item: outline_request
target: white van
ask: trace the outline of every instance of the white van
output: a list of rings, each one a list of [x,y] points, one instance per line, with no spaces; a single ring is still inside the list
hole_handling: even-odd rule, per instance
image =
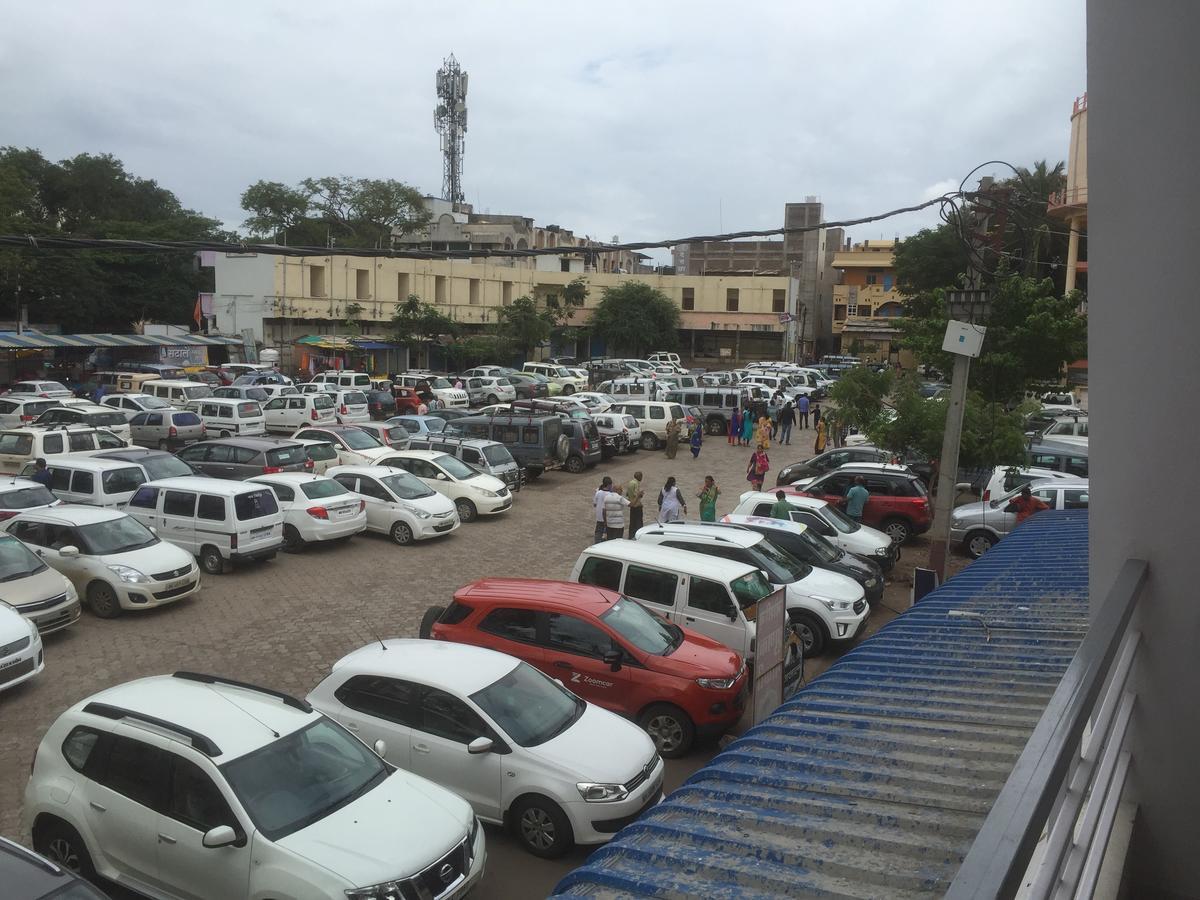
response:
[[[370,375],[362,372],[329,370],[313,377],[312,382],[319,382],[334,385],[344,389],[370,390],[372,386],[372,380]]]
[[[188,551],[197,557],[204,572],[215,575],[229,571],[232,563],[249,559],[272,559],[283,544],[283,517],[273,491],[265,485],[199,476],[155,480],[142,484],[130,499],[125,511],[148,527],[155,528],[159,537]]]
[[[568,580],[618,591],[678,625],[686,627],[726,645],[748,660],[753,659],[756,642],[756,604],[774,591],[761,571],[749,564],[704,556],[691,552],[628,540],[612,540],[589,546],[581,553]]]
[[[130,444],[108,430],[83,427],[51,428],[27,427],[0,431],[0,474],[16,474],[29,462],[43,457],[50,463],[54,457],[69,453],[73,455],[91,455],[102,451],[127,448]]]
[[[177,408],[185,408],[190,401],[211,397],[212,389],[204,384],[192,381],[156,379],[144,382],[141,386],[141,392],[166,401]]]
[[[123,507],[146,478],[143,468],[124,461],[66,454],[48,461],[47,467],[51,475],[50,490],[60,501],[101,507],[116,508]],[[31,478],[37,468],[35,462],[28,462],[22,470],[21,477]]]
[[[267,401],[262,408],[267,431],[291,434],[298,429],[309,426],[331,425],[336,423],[335,396],[332,392],[322,391],[275,397]]]
[[[600,383],[596,388],[596,392],[607,394],[619,400],[629,398],[661,400],[665,398],[666,392],[674,385],[652,378],[640,378],[632,377],[614,379]]]
[[[208,397],[206,399],[189,401],[183,408],[198,415],[208,433],[223,438],[234,436],[261,435],[267,433],[263,408],[256,401]]]

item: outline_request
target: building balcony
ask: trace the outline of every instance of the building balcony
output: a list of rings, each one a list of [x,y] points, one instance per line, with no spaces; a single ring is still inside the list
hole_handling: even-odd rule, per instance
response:
[[[1087,186],[1063,190],[1050,195],[1047,206],[1047,212],[1057,217],[1067,218],[1086,212],[1088,200],[1088,193]]]

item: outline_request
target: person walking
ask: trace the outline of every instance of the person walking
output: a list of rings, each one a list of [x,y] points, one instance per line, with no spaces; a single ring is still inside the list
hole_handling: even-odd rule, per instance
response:
[[[779,416],[784,402],[783,393],[777,390],[771,397],[767,409],[767,415],[771,422],[771,429],[770,438],[776,439],[779,423]]]
[[[705,522],[716,522],[716,501],[721,492],[712,475],[706,475],[702,489],[697,494],[699,501],[700,521]]]
[[[703,441],[702,434],[702,429],[698,421],[692,431],[690,442],[690,447],[693,459],[698,459]]]
[[[659,507],[658,523],[663,524],[680,521],[686,513],[686,506],[677,486],[675,477],[671,476],[667,479],[658,497]]]
[[[48,469],[44,458],[38,458],[35,463],[35,472],[30,476],[32,480],[41,484],[48,488],[51,487],[52,475]]]
[[[772,504],[769,514],[771,518],[780,519],[786,521],[790,521],[791,504],[787,502],[787,495],[785,491],[781,490],[776,490],[776,501]]]
[[[796,414],[791,401],[785,403],[783,410],[780,412],[780,441],[785,445],[790,445],[790,436],[792,428],[796,421]]]
[[[846,494],[846,515],[857,522],[861,522],[864,508],[869,498],[869,493],[865,486],[865,478],[860,475],[855,477],[854,483]]]
[[[642,488],[643,472],[636,471],[631,480],[626,483],[624,490],[624,496],[629,502],[628,514],[629,522],[628,534],[630,539],[634,539],[636,532],[642,527],[644,513],[643,500],[644,492]]]
[[[769,469],[770,462],[764,445],[760,442],[755,452],[751,457],[747,470],[747,479],[751,484],[754,491],[761,491],[763,482]]]
[[[624,510],[630,506],[629,500],[622,495],[622,488],[618,485],[614,485],[604,498],[603,509],[607,540],[615,540],[620,539],[624,536],[625,518]]]
[[[806,395],[801,395],[798,400],[798,408],[800,427],[806,431],[809,427],[810,398]]]
[[[819,454],[825,452],[827,438],[826,423],[823,419],[817,427],[816,437],[814,443],[814,454]]]
[[[814,401],[811,408],[813,428],[815,429],[819,426],[821,419],[821,408],[819,402]]]
[[[728,443],[732,444],[736,443],[740,445],[741,423],[741,416],[738,408],[734,407],[731,412],[728,430]]]
[[[679,421],[676,419],[671,419],[666,426],[666,447],[665,454],[667,459],[674,459],[676,455],[679,441],[680,429]]]
[[[741,438],[739,445],[746,446],[750,446],[753,438],[753,433],[755,425],[755,418],[752,410],[749,406],[743,409],[742,418],[742,423]]]
[[[600,543],[606,539],[606,530],[604,510],[604,502],[608,493],[611,489],[613,483],[610,476],[604,476],[593,498],[594,518],[595,522],[594,543]]]

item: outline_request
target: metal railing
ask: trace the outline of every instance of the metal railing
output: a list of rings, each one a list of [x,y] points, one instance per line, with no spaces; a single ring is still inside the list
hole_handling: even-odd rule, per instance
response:
[[[1125,739],[1136,699],[1129,682],[1141,635],[1128,627],[1149,568],[1145,560],[1127,559],[992,808],[946,895],[949,900],[1022,897],[1090,897],[1100,872],[1131,762]]]

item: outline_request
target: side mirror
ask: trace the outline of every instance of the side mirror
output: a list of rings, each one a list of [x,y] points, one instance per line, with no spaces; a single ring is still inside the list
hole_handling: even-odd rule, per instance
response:
[[[972,490],[972,485],[969,483],[956,483],[955,488],[956,492],[967,492]]]
[[[147,530],[152,534],[157,535],[157,531],[155,527],[151,526],[147,526]]]
[[[225,825],[220,825],[211,829],[203,835],[202,841],[202,845],[207,848],[218,848],[232,845],[238,841],[238,837],[235,831],[231,826]]]
[[[727,614],[731,622],[737,622],[738,618],[738,612],[735,606],[729,609]]]
[[[610,666],[611,671],[616,672],[620,670],[622,666],[622,652],[616,649],[612,649],[605,652],[602,657],[603,662]]]
[[[447,476],[443,473],[439,472],[436,477],[438,481],[443,481],[447,480]]]
[[[480,737],[471,741],[468,745],[467,749],[469,754],[474,755],[486,754],[492,751],[494,744],[490,738],[484,737]]]
[[[380,739],[374,742],[373,747],[374,752],[381,758],[385,757],[387,748],[386,742]]]
[[[79,556],[79,551],[77,547],[72,545],[68,545],[59,549],[60,556],[66,558],[74,558]]]

